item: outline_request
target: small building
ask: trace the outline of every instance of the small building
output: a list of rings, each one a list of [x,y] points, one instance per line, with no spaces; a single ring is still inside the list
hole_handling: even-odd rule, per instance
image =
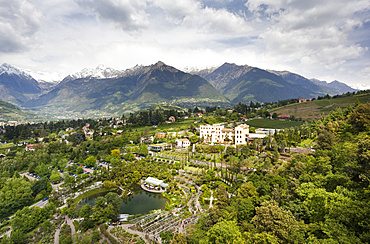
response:
[[[164,183],[163,180],[160,180],[152,177],[148,177],[144,182],[146,184],[159,187],[159,186],[164,189],[169,186],[167,185],[169,184]]]
[[[278,132],[281,130],[279,129],[273,129],[263,128],[259,128],[255,130],[255,133],[258,134],[273,135],[276,133],[274,132]]]
[[[289,120],[290,119],[290,115],[278,115],[278,119],[281,120]]]
[[[178,139],[175,141],[176,147],[183,148],[187,148],[190,146],[190,142],[189,139],[185,138],[186,139]]]
[[[176,121],[175,117],[173,116],[171,116],[167,119],[172,122],[172,123]]]
[[[262,139],[268,136],[266,134],[262,134],[250,133],[248,136],[248,141],[251,142],[252,142],[257,139]]]
[[[163,150],[170,150],[172,149],[172,145],[163,143],[161,144],[153,144],[148,146],[149,151],[158,152],[162,151]]]
[[[154,137],[151,135],[146,135],[148,136],[144,136],[140,138],[140,143],[144,143],[148,144],[153,142],[154,141]]]
[[[119,214],[118,219],[120,222],[127,222],[128,221],[128,217],[131,215],[127,214]]]
[[[35,149],[35,145],[33,144],[28,144],[27,146],[26,144],[25,150],[28,151],[34,151]]]
[[[156,137],[161,138],[165,138],[167,135],[167,133],[163,132],[156,132],[155,135]]]
[[[298,100],[299,103],[306,102],[307,102],[307,99],[306,99],[299,97]]]

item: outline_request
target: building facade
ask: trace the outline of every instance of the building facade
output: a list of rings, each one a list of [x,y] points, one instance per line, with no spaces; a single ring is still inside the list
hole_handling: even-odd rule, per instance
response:
[[[235,129],[235,145],[246,145],[248,143],[249,131],[249,126],[245,124],[244,124],[237,126]]]
[[[181,148],[187,148],[189,147],[191,143],[190,143],[189,139],[185,139],[187,138],[183,139],[178,139],[175,141],[176,147]]]
[[[234,138],[233,139],[234,133],[234,129],[230,129],[224,128],[224,125],[220,124],[215,124],[213,125],[201,125],[200,128],[200,136],[205,142],[213,144],[223,144],[227,142],[232,142]]]
[[[242,124],[238,126],[233,129],[224,128],[224,124],[215,124],[213,125],[200,125],[200,138],[203,138],[204,142],[212,144],[226,144],[245,145],[254,140],[255,139],[262,139],[268,135],[263,134],[249,133],[249,126],[246,124]]]

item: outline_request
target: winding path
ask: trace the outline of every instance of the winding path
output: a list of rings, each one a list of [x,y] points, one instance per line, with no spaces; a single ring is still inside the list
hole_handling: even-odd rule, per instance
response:
[[[148,243],[146,239],[145,238],[145,234],[142,232],[136,231],[129,228],[130,227],[135,225],[132,224],[124,224],[120,225],[114,226],[109,226],[107,230],[108,234],[112,236],[113,237],[118,240],[114,235],[111,235],[110,230],[113,228],[117,227],[121,227],[127,232],[131,234],[136,234],[142,238],[145,242],[146,243]]]
[[[59,238],[60,230],[58,227],[55,233],[54,240],[54,244],[59,244]]]
[[[210,202],[209,208],[212,208],[213,207],[212,202],[213,204],[213,192],[214,191],[210,190],[211,193]]]
[[[71,227],[71,232],[72,238],[75,233],[76,233],[74,224],[73,223],[73,219],[72,219],[67,216],[66,217],[67,224]]]

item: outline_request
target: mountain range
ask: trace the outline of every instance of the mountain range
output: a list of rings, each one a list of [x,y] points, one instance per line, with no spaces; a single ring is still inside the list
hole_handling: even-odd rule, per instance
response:
[[[203,101],[219,103],[227,103],[228,101],[211,85],[201,77],[183,72],[161,62],[157,62],[156,64],[148,66],[139,66],[132,69],[121,72],[110,69],[103,69],[99,66],[97,70],[97,75],[89,70],[84,70],[80,73],[68,76],[50,91],[41,95],[37,98],[28,101],[21,105],[25,108],[42,110],[49,109],[47,111],[56,110],[60,113],[74,112],[91,116],[99,116],[113,114],[122,115],[123,112],[134,112],[160,102],[198,102]]]
[[[312,98],[328,94],[331,95],[340,94],[355,90],[343,83],[339,86],[326,86],[325,83],[315,82],[297,74],[286,71],[280,71],[266,70],[246,65],[241,66],[234,64],[226,63],[219,67],[214,69],[209,69],[191,72],[204,78],[209,82],[232,103],[249,103],[250,101],[257,102],[272,102],[286,99],[302,97],[303,98]]]
[[[310,80],[302,76],[286,71],[279,71],[265,70],[246,65],[241,66],[234,64],[226,63],[219,67],[209,69],[192,71],[187,73],[165,64],[159,61],[155,64],[147,66],[135,66],[134,68],[120,71],[100,65],[95,69],[84,69],[80,72],[69,75],[58,83],[38,82],[27,73],[8,64],[0,65],[0,99],[7,101],[49,118],[78,116],[89,117],[114,116],[124,113],[134,112],[158,103],[168,103],[192,106],[228,106],[240,102],[247,103],[251,101],[268,102],[300,97],[310,98],[328,94],[332,95],[355,91],[345,84],[337,81],[329,83],[316,80]]]

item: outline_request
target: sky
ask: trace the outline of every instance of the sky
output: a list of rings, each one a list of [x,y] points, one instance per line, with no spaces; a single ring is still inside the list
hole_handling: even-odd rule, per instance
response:
[[[160,61],[182,70],[193,68],[201,69],[219,66],[226,62],[280,71],[285,70],[299,74],[307,78],[314,78],[327,81],[338,80],[358,89],[370,89],[370,0],[131,0],[0,0],[0,63],[7,63],[22,69],[38,72],[34,77],[57,80],[86,68],[92,68],[101,64],[119,70],[124,70],[137,65],[149,65]]]

